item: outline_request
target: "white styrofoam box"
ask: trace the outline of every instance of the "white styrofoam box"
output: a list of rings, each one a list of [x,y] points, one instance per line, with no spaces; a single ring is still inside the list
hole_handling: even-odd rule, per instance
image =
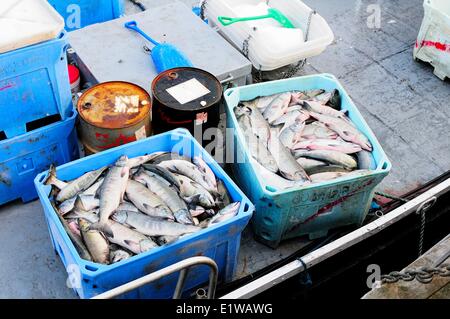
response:
[[[46,0],[0,0],[0,53],[2,53],[45,41],[56,38],[61,33],[64,28],[64,20]]]
[[[424,7],[425,13],[421,28],[417,39],[414,51],[414,58],[430,63],[434,68],[434,74],[444,81],[446,77],[450,78],[450,0],[424,0]]]
[[[267,71],[276,69],[322,53],[334,39],[333,33],[326,21],[318,14],[313,14],[307,42],[304,41],[308,19],[312,10],[302,2],[297,0],[280,0],[274,1],[252,0],[207,0],[205,10],[210,26],[219,28],[221,34],[236,47],[241,50],[246,39],[250,37],[248,57],[256,69]],[[269,7],[280,10],[294,25],[297,29],[282,28],[274,19],[269,19],[241,22],[224,27],[218,20],[219,16],[237,17],[254,16],[266,14]]]

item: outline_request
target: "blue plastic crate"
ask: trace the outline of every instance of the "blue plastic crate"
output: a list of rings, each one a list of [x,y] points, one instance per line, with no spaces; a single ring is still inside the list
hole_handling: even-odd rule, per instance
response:
[[[92,24],[104,22],[118,18],[124,13],[124,0],[47,0],[60,14],[64,18],[67,31],[73,31]]]
[[[0,133],[4,132],[7,138],[12,138],[27,132],[27,124],[49,116],[59,114],[62,120],[66,120],[70,115],[73,107],[72,98],[68,74],[66,50],[68,45],[67,35],[64,31],[58,38],[16,50],[0,54]]]
[[[36,175],[47,169],[52,164],[60,165],[78,158],[78,147],[75,127],[76,113],[72,109],[72,115],[69,119],[48,125],[26,134],[10,139],[0,141],[0,205],[19,198],[26,202],[36,199],[38,197],[33,182]]]
[[[241,159],[233,161],[232,168],[238,184],[255,205],[256,209],[252,222],[253,229],[257,239],[270,247],[277,247],[281,240],[309,234],[310,239],[326,236],[330,229],[342,226],[362,223],[370,207],[376,187],[390,171],[391,165],[378,141],[347,93],[334,76],[327,74],[321,74],[263,83],[230,89],[225,92],[225,98],[227,106],[227,127],[235,129],[239,127],[233,111],[240,101],[250,100],[260,96],[265,96],[282,92],[297,90],[326,89],[326,90],[339,89],[342,99],[342,108],[349,111],[349,117],[355,124],[369,139],[373,146],[373,154],[378,168],[369,174],[358,177],[348,177],[322,183],[280,191],[266,184],[255,171],[249,160],[249,153],[244,143],[244,138],[240,129],[234,130],[234,139],[235,159]]]
[[[54,248],[58,253],[69,273],[80,275],[80,285],[74,288],[81,298],[89,298],[180,261],[192,257],[201,255],[209,257],[215,260],[219,269],[219,278],[224,281],[231,280],[236,269],[238,253],[240,246],[241,233],[248,223],[254,210],[254,206],[212,158],[185,129],[179,129],[119,147],[67,164],[57,168],[58,177],[64,180],[70,180],[76,178],[86,172],[113,163],[122,155],[133,157],[159,151],[173,151],[190,157],[200,155],[207,161],[214,172],[225,184],[233,200],[242,202],[238,215],[232,219],[190,235],[184,236],[174,243],[160,247],[133,257],[122,262],[110,265],[103,265],[83,260],[79,256],[50,203],[49,197],[50,187],[43,184],[48,172],[43,173],[36,177],[35,183],[45,214]],[[153,283],[122,296],[126,298],[168,298],[172,296],[179,274],[173,274]],[[185,287],[187,291],[204,283],[208,280],[209,269],[205,266],[195,266],[189,273]]]

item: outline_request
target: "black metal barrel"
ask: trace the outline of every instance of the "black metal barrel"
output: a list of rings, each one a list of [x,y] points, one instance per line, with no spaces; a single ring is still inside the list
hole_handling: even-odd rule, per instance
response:
[[[168,70],[163,72],[156,77],[152,84],[153,106],[152,123],[155,134],[165,132],[177,128],[187,128],[198,141],[202,140],[206,130],[218,127],[219,121],[220,105],[222,101],[223,89],[220,83],[215,76],[203,70],[189,67],[181,67]],[[202,136],[199,135],[201,131]]]

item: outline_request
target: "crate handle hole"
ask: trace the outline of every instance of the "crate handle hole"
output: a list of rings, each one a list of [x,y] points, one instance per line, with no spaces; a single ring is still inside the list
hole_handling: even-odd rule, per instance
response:
[[[227,96],[231,96],[234,92],[234,90],[229,90],[226,94]]]
[[[244,212],[248,212],[249,211],[250,205],[247,203],[245,203],[244,208]]]
[[[85,283],[90,283],[90,281],[89,280],[84,278],[83,281]]]
[[[268,207],[273,207],[273,204],[272,203],[268,203]]]
[[[265,187],[267,191],[274,193],[277,191],[276,189],[270,186],[267,186]]]
[[[99,268],[88,265],[85,265],[85,269],[89,270],[90,271],[95,272],[99,270],[97,269]]]
[[[269,217],[264,217],[263,220],[264,221],[266,225],[271,225],[273,224],[273,220]]]
[[[26,131],[29,132],[33,131],[46,126],[59,122],[62,120],[60,114],[54,114],[56,115],[52,115],[45,117],[26,123]]]
[[[271,240],[271,238],[270,234],[266,232],[262,232],[261,235],[261,237],[265,239],[266,240]]]
[[[7,138],[5,131],[0,131],[0,141],[6,140]]]
[[[386,170],[388,167],[388,163],[386,162],[384,162],[382,168],[384,170]]]
[[[46,176],[44,175],[43,175],[39,178],[39,182],[42,183],[44,182]]]

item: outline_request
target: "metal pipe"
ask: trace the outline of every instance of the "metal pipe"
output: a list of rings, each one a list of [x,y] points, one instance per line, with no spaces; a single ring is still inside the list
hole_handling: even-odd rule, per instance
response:
[[[94,297],[91,299],[111,299],[141,287],[178,271],[197,265],[205,265],[210,268],[209,281],[210,279],[209,286],[208,297],[214,297],[216,287],[218,278],[218,267],[214,260],[207,257],[200,256],[189,258],[147,275],[130,282]],[[181,273],[179,278],[182,278]]]
[[[403,205],[374,221],[312,252],[302,257],[301,260],[310,268],[348,248],[349,248],[376,234],[400,220],[415,212],[422,203],[433,197],[438,197],[450,190],[450,178],[441,183]],[[298,259],[284,266],[220,298],[221,299],[245,299],[253,297],[290,278],[304,271],[303,264]]]
[[[184,287],[189,268],[185,268],[180,271],[180,272],[178,280],[173,297],[173,299],[181,299],[182,292]]]

